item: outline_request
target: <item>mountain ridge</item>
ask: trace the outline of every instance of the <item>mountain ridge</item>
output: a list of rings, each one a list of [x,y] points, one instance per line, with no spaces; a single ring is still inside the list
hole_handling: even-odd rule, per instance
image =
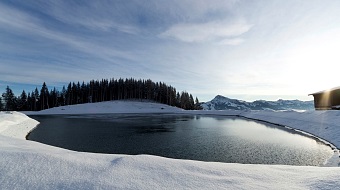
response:
[[[210,101],[202,103],[201,104],[202,108],[205,110],[276,110],[274,111],[281,110],[314,110],[314,101],[286,100],[278,99],[280,100],[275,101],[257,100],[252,102],[248,102],[243,100],[233,99],[219,95],[218,94],[215,98]]]

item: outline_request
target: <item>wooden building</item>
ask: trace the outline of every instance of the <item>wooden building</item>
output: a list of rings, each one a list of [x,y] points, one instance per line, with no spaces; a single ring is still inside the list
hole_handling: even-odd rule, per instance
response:
[[[340,109],[340,87],[336,87],[336,88],[331,89],[314,93],[308,95],[313,95],[314,97],[314,105],[316,110],[321,110],[336,109]]]

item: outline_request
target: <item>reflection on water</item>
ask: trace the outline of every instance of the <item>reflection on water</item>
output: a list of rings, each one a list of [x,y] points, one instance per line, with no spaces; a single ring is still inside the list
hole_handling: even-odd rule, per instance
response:
[[[271,126],[252,121],[232,117],[158,114],[99,114],[101,115],[31,116],[41,123],[30,135],[29,139],[51,145],[78,151],[102,153],[133,154],[148,154],[174,158],[235,163],[270,164],[305,165],[320,165],[333,154],[332,150],[327,146],[313,139],[285,130],[280,127]]]

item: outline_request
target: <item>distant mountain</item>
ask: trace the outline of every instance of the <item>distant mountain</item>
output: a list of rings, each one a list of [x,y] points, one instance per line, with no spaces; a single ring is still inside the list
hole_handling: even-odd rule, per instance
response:
[[[235,99],[231,99],[220,95],[217,95],[214,99],[208,102],[202,103],[201,104],[204,110],[313,110],[314,108],[314,101],[310,101],[290,100],[283,100],[281,99],[277,101],[271,101],[259,100],[252,102],[248,102],[240,100]]]

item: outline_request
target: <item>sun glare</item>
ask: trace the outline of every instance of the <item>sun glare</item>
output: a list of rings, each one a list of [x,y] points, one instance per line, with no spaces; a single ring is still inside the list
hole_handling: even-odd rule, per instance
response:
[[[287,56],[286,54],[287,73],[289,73],[289,79],[291,83],[295,85],[299,85],[300,87],[310,91],[310,93],[317,91],[323,90],[334,87],[340,85],[339,81],[337,79],[338,72],[340,69],[340,54],[337,52],[340,48],[340,36],[336,35],[326,36],[316,36],[314,40],[307,38],[301,41],[295,47],[288,51]]]

